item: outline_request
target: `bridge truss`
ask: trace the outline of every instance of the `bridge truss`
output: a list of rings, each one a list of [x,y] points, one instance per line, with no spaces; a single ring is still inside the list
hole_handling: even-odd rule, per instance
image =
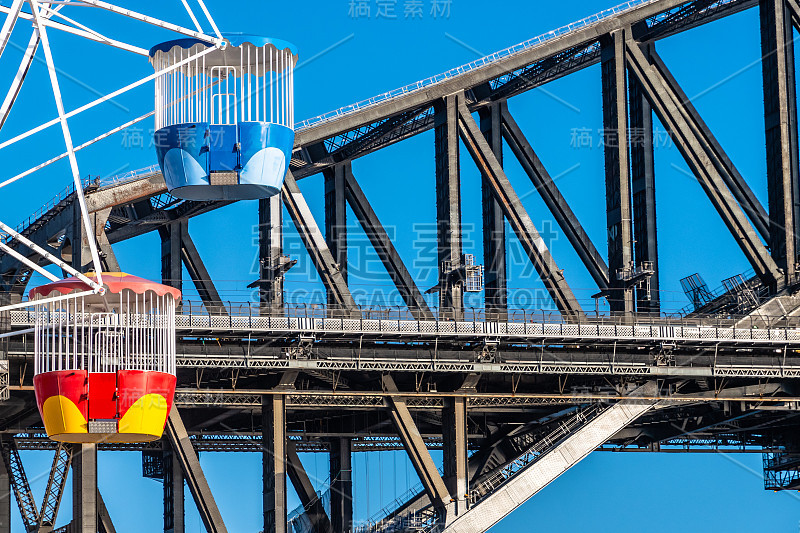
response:
[[[299,124],[295,149],[282,194],[259,203],[259,303],[240,307],[224,303],[189,234],[189,220],[227,204],[178,200],[169,195],[157,167],[69,188],[15,231],[82,272],[92,266],[90,243],[96,243],[104,270],[119,270],[112,245],[153,231],[160,235],[163,282],[181,287],[184,265],[202,301],[184,303],[178,318],[178,393],[164,439],[149,445],[85,445],[65,451],[44,437],[31,386],[32,341],[25,332],[32,322],[24,310],[5,313],[0,324],[15,336],[2,338],[3,390],[15,402],[0,403],[3,437],[0,485],[13,487],[26,525],[44,532],[54,525],[67,469],[72,468],[75,507],[70,532],[114,531],[96,484],[96,450],[142,450],[146,474],[164,482],[164,531],[183,532],[183,486],[186,482],[208,532],[227,530],[197,458],[199,451],[239,451],[263,454],[264,531],[368,532],[389,531],[483,532],[595,449],[695,452],[717,450],[764,453],[765,487],[772,489],[800,488],[798,425],[800,362],[797,229],[800,201],[793,27],[800,27],[800,5],[794,0],[638,0],[427,80]],[[657,52],[658,40],[748,9],[758,9],[761,22],[769,203],[762,206]],[[660,314],[653,137],[653,114],[659,118],[753,269],[753,276],[708,300],[687,316],[667,318]],[[604,147],[608,249],[597,250],[513,116],[513,97],[599,62],[601,66],[604,129],[617,137]],[[430,306],[361,188],[351,161],[433,129],[436,157],[438,306]],[[610,306],[611,316],[596,316],[582,308],[505,173],[502,159],[513,156],[521,165]],[[353,523],[352,452],[404,449],[421,481],[420,487],[366,524]],[[467,264],[461,239],[460,167],[462,154],[482,171],[486,308],[477,311],[464,307]],[[399,310],[359,308],[348,284],[346,218],[348,206],[364,230],[406,306]],[[302,309],[285,303],[284,274],[293,264],[283,250],[283,208],[287,210],[327,291],[328,305]],[[509,309],[506,267],[506,221],[541,278],[558,312],[547,314]],[[3,298],[12,303],[22,301],[37,258],[10,242],[12,251],[0,255]],[[47,495],[40,511],[30,493],[18,449],[51,449],[56,452]],[[297,452],[328,453],[331,485],[325,497],[314,490]],[[325,221],[318,224],[296,182],[322,172],[325,183]],[[287,478],[304,506],[287,521]],[[8,530],[10,499],[0,499],[0,532]],[[79,223],[80,198],[85,197],[93,232]],[[442,448],[445,459],[440,472],[429,450]]]

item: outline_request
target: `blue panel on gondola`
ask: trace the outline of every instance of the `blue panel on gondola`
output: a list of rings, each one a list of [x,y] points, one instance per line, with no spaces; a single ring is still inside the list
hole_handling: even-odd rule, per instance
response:
[[[158,160],[168,189],[180,197],[179,188],[197,186],[209,186],[209,159],[208,124],[198,124],[179,124],[162,128],[155,133],[154,139]]]
[[[212,172],[233,172],[239,169],[237,125],[212,125],[209,129],[209,144],[210,148],[209,157],[209,170]]]
[[[240,131],[241,161],[240,183],[258,184],[275,189],[275,193],[279,192],[290,160],[294,142],[294,131],[289,128],[277,124],[253,122],[246,122],[239,125]]]

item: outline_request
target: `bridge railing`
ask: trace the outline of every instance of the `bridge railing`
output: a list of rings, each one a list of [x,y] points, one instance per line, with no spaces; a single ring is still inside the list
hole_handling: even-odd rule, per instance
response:
[[[559,325],[567,329],[588,326],[651,327],[658,328],[704,328],[753,330],[748,336],[755,339],[767,336],[769,331],[791,331],[800,330],[800,317],[786,316],[682,316],[645,314],[630,316],[611,315],[593,312],[577,317],[565,317],[555,310],[539,309],[510,309],[504,312],[487,312],[484,308],[468,307],[461,310],[441,307],[431,309],[432,316],[421,319],[405,306],[358,306],[351,308],[309,303],[291,303],[279,308],[268,307],[252,302],[223,302],[223,306],[209,306],[197,301],[184,301],[177,309],[178,320],[191,324],[199,323],[195,318],[206,318],[205,322],[216,327],[239,327],[255,325],[258,319],[267,317],[274,318],[306,319],[310,321],[331,319],[390,322],[429,322],[452,324],[481,323]],[[14,325],[35,322],[35,313],[32,309],[11,311],[11,320]],[[772,322],[780,325],[763,326]]]
[[[653,2],[655,0],[631,0],[572,23],[481,58],[466,64],[402,87],[303,121],[295,125],[296,131],[317,126],[334,119],[421,89],[429,87],[465,73],[473,71],[535,47],[555,40],[573,31],[591,26],[628,10]]]
[[[348,319],[410,321],[463,322],[480,322],[590,325],[625,325],[673,327],[706,327],[750,329],[762,329],[764,323],[780,323],[779,329],[800,329],[800,316],[766,316],[706,315],[682,316],[670,314],[639,314],[632,316],[606,314],[588,310],[583,316],[567,317],[555,310],[514,308],[501,312],[488,311],[482,307],[466,307],[460,310],[454,308],[438,307],[431,308],[432,318],[422,319],[405,306],[383,306],[361,305],[351,308],[330,305],[322,303],[288,303],[278,309],[252,302],[224,302],[221,307],[209,306],[197,301],[184,301],[178,313],[190,316],[214,316],[227,315],[231,317],[274,317],[320,319]]]

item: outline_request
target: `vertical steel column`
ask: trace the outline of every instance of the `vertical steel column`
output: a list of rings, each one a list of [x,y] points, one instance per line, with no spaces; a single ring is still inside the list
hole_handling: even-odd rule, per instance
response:
[[[0,376],[5,382],[5,387],[0,386],[0,391],[4,390],[8,392],[7,386],[9,382],[8,379],[8,353],[10,338],[0,338],[0,361],[5,361],[5,369],[0,371]],[[4,463],[0,473],[0,526],[5,523],[3,511],[4,499],[8,497],[8,476]],[[11,330],[11,315],[10,311],[0,312],[0,334],[10,332]],[[10,292],[6,291],[4,286],[0,286],[0,307],[10,304],[12,300],[12,296]],[[2,527],[0,527],[0,533],[4,533]],[[1,459],[0,463],[4,462]]]
[[[493,193],[493,189],[484,174],[481,185],[482,195],[483,230],[483,242],[485,273],[485,308],[487,313],[496,316],[499,320],[504,320],[507,314],[507,284],[505,226],[505,221],[503,212]],[[506,102],[494,102],[480,111],[480,127],[492,151],[499,162],[503,165],[502,109]]]
[[[0,460],[0,533],[11,533],[11,506],[12,496],[11,479],[4,460]],[[2,304],[2,296],[0,296],[0,304]]]
[[[331,500],[330,504],[331,514],[330,519],[333,533],[347,533],[352,530],[353,516],[353,489],[351,456],[352,448],[352,441],[348,438],[331,438],[330,443],[330,475],[331,485],[330,494]]]
[[[176,221],[158,228],[161,241],[161,249],[162,283],[182,290],[181,240],[183,232],[183,222]]]
[[[461,266],[462,246],[460,175],[458,122],[458,94],[446,96],[434,105],[435,117],[435,149],[437,226],[440,306],[456,320],[463,315],[463,286],[453,279],[452,273]]]
[[[789,283],[795,282],[798,245],[797,227],[800,205],[798,158],[798,131],[793,28],[790,15],[783,0],[760,0],[759,5],[761,25],[761,41],[767,164],[768,196],[770,228],[770,246],[772,257],[785,272]]]
[[[651,106],[644,93],[642,86],[635,76],[629,76],[629,97],[630,119],[631,182],[633,202],[633,230],[635,263],[640,266],[645,262],[651,262],[655,272],[649,279],[649,291],[638,287],[636,293],[637,311],[645,313],[659,313],[660,309],[657,240],[653,126],[653,115]],[[647,53],[653,44],[643,47],[643,52]]]
[[[163,443],[164,448],[163,455],[163,485],[164,533],[185,533],[185,525],[184,474],[169,442],[165,439]]]
[[[323,171],[324,179],[325,214],[325,236],[327,244],[343,278],[347,283],[347,241],[346,198],[345,173],[348,169],[349,163],[342,163]],[[335,295],[328,291],[328,306],[336,305],[338,301]]]
[[[72,463],[73,503],[72,533],[97,533],[98,529],[97,512],[97,444],[74,444]]]
[[[77,202],[73,202],[71,210],[71,215],[72,219],[67,228],[65,236],[68,241],[62,249],[62,255],[65,261],[78,271],[82,271],[83,262],[82,251],[82,242],[85,231],[83,227],[80,210]]]
[[[282,213],[283,208],[280,195],[276,195],[266,199],[259,200],[259,224],[258,228],[259,244],[259,299],[262,312],[270,314],[278,314],[282,312],[284,295],[284,280],[280,262],[283,254]]]
[[[618,274],[624,269],[630,267],[633,259],[631,217],[630,175],[629,170],[628,133],[627,88],[624,30],[618,30],[601,39],[601,63],[605,159],[607,224],[608,230],[608,261],[610,286],[609,299],[610,307],[613,312],[631,313],[634,309],[633,292],[624,288],[623,283],[618,280]]]
[[[286,461],[285,406],[285,396],[280,394],[262,396],[262,427],[263,449],[262,453],[263,473],[263,497],[264,533],[287,533],[286,472]]]
[[[448,521],[454,516],[464,513],[467,508],[468,482],[467,431],[467,401],[465,396],[446,398],[443,414],[443,480],[453,500],[454,508],[452,513],[448,512]]]

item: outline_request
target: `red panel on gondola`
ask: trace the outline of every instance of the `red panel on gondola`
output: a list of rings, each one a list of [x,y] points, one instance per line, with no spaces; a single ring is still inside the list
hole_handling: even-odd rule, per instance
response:
[[[115,418],[117,414],[116,391],[117,386],[116,377],[116,373],[94,373],[89,373],[89,419],[111,419]]]
[[[118,374],[119,378],[119,391],[118,406],[120,416],[124,416],[128,409],[138,400],[148,394],[158,394],[164,397],[167,403],[167,413],[171,409],[176,385],[176,377],[170,374],[152,371],[126,370],[119,370]]]
[[[52,371],[34,376],[34,388],[39,411],[43,412],[43,404],[48,398],[60,395],[74,403],[85,419],[88,411],[87,392],[87,372],[83,370],[64,370],[62,371]]]

